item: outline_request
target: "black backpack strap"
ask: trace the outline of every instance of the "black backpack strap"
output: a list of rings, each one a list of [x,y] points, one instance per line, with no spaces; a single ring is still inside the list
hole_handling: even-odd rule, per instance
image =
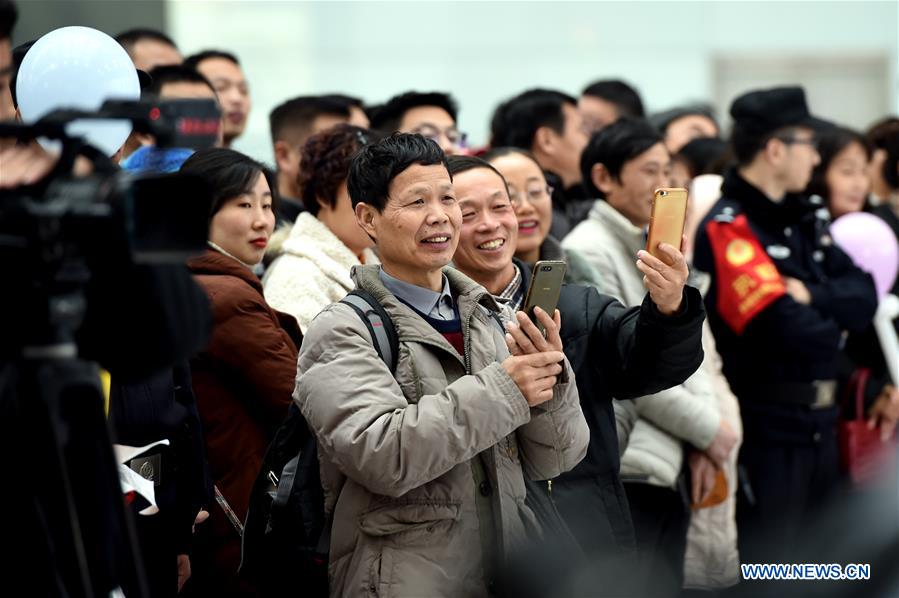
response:
[[[273,500],[273,505],[278,508],[284,508],[287,504],[289,499],[292,494],[297,472],[299,462],[302,455],[302,451],[285,464],[281,472],[275,496]]]
[[[379,302],[369,293],[360,289],[355,289],[345,296],[341,301],[353,308],[365,324],[371,336],[373,345],[379,356],[387,365],[392,373],[395,373],[398,356],[398,337],[391,319]]]

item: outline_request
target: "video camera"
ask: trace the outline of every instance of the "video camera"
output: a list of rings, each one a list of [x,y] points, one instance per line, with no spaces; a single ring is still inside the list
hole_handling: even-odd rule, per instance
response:
[[[211,193],[200,179],[175,173],[130,173],[119,170],[112,160],[79,138],[67,135],[67,125],[76,120],[129,120],[135,131],[153,135],[158,149],[175,148],[201,149],[215,145],[221,121],[219,108],[212,99],[176,99],[160,101],[108,101],[96,112],[69,110],[54,111],[33,124],[0,124],[0,138],[14,138],[23,143],[41,138],[61,141],[62,151],[55,168],[40,183],[0,191],[0,252],[27,250],[29,255],[21,256],[28,262],[39,256],[42,262],[71,252],[71,244],[96,243],[96,238],[85,239],[83,235],[107,234],[106,240],[124,240],[132,260],[137,263],[181,262],[202,250],[206,243]],[[72,173],[77,156],[88,158],[94,172],[81,178]]]
[[[0,511],[14,514],[12,534],[25,544],[6,563],[10,570],[25,575],[33,595],[109,596],[113,589],[134,580],[129,596],[149,596],[131,522],[126,513],[95,360],[122,379],[138,379],[185,360],[207,341],[209,312],[203,292],[193,283],[183,261],[205,249],[212,193],[202,180],[178,174],[137,174],[125,172],[93,146],[66,131],[75,119],[130,120],[135,130],[153,135],[159,147],[204,148],[216,143],[221,116],[213,100],[176,100],[164,102],[106,102],[98,112],[57,111],[30,125],[0,124],[0,140],[34,144],[37,139],[61,142],[61,152],[52,170],[39,182],[0,191],[0,261],[6,283],[0,301],[0,445],[4,468],[25,490],[2,493]],[[0,165],[0,176],[9,176],[15,163]],[[16,457],[27,446],[28,460]]]

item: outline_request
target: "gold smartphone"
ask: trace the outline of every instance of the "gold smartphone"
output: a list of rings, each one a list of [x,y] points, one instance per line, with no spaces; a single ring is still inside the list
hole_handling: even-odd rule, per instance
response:
[[[656,190],[654,195],[646,249],[649,253],[667,263],[667,257],[663,259],[663,255],[658,248],[660,242],[668,243],[680,251],[684,232],[687,203],[687,190],[683,188],[661,188]]]
[[[552,317],[556,309],[567,266],[564,261],[542,260],[534,264],[530,285],[525,299],[523,311],[530,317],[541,333],[545,335],[545,330],[534,314],[534,308],[538,306]]]

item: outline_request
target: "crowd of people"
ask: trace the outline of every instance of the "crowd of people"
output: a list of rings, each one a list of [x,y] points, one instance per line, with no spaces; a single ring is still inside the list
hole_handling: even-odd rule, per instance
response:
[[[885,452],[894,453],[899,394],[872,324],[879,299],[873,278],[844,253],[828,231],[832,221],[858,211],[875,214],[899,236],[899,118],[884,118],[863,133],[814,117],[799,86],[746,91],[729,106],[733,126],[727,137],[709,106],[691,104],[648,115],[636,88],[621,80],[593,81],[578,95],[537,87],[509,97],[494,110],[487,147],[471,147],[460,127],[460,108],[449,92],[403,91],[378,106],[342,93],[287,98],[269,113],[274,167],[232,149],[253,109],[251,78],[233,52],[214,48],[186,57],[164,32],[137,28],[115,36],[144,77],[145,98],[213,98],[223,114],[217,148],[156,150],[153,137],[134,132],[114,158],[124,170],[174,170],[206,180],[213,193],[206,251],[185,264],[211,305],[211,332],[203,350],[144,380],[113,378],[108,413],[117,441],[138,446],[162,437],[157,526],[135,511],[144,565],[152,596],[259,596],[258,583],[240,574],[242,530],[267,449],[293,403],[316,440],[327,521],[331,596],[477,596],[500,595],[641,596],[755,595],[766,586],[741,579],[740,563],[827,562],[814,532],[823,517],[858,496],[897,486],[895,466],[880,470],[868,487],[854,486],[841,464],[840,423],[854,418],[856,395]],[[645,247],[656,188],[690,188],[686,233],[680,246],[662,244],[654,256]],[[560,260],[568,266],[556,311],[522,312],[536,262]],[[397,344],[391,365],[356,309],[340,299],[361,290],[386,312]],[[15,72],[29,48],[15,48],[0,96],[0,120],[16,118]],[[7,148],[3,168],[34,180],[35,149]],[[899,507],[878,521],[899,535]],[[291,580],[301,596],[305,580]]]

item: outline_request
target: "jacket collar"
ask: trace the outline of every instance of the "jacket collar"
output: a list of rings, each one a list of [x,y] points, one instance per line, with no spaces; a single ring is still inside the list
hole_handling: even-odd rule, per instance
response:
[[[202,255],[189,259],[187,265],[194,275],[230,275],[245,281],[262,295],[263,289],[260,279],[254,272],[236,259],[213,249],[208,249]]]
[[[380,265],[357,265],[352,268],[351,277],[355,282],[357,288],[367,291],[381,304],[391,317],[400,339],[426,338],[450,349],[452,348],[443,336],[438,333],[423,319],[398,299],[384,286],[379,274]],[[450,291],[455,300],[463,323],[467,321],[479,307],[496,312],[500,311],[499,306],[486,289],[455,269],[447,267],[442,270],[449,283]]]
[[[532,267],[529,267],[529,265],[517,258],[513,256],[513,262],[518,269],[521,276],[520,288],[527,290],[529,288],[531,279],[531,273]]]
[[[591,199],[590,195],[585,186],[581,183],[577,183],[569,187],[565,188],[561,177],[552,171],[544,170],[544,176],[549,186],[553,187],[553,203],[559,203],[564,204],[570,200]]]
[[[559,241],[551,235],[548,235],[540,246],[539,257],[540,260],[565,260],[566,258],[564,251]]]
[[[328,227],[309,212],[302,212],[290,229],[289,234],[279,246],[273,244],[270,253],[275,256],[286,253],[320,262],[324,259],[335,262],[341,271],[348,271],[352,266],[360,263],[359,259]],[[367,263],[377,263],[376,257],[370,249],[366,249],[363,253]]]
[[[430,315],[440,302],[447,302],[455,308],[455,302],[450,291],[449,283],[445,274],[442,278],[443,283],[441,292],[435,292],[429,289],[417,286],[391,276],[383,268],[378,271],[381,281],[392,294],[405,302],[421,313]]]
[[[742,210],[751,222],[767,230],[780,231],[789,226],[797,224],[817,208],[807,199],[799,194],[788,193],[781,202],[774,202],[760,190],[744,179],[738,172],[736,168],[732,168],[725,176],[722,185],[722,196],[735,201],[739,203]]]
[[[604,200],[597,200],[590,212],[589,217],[621,241],[630,252],[634,254],[645,246],[645,235],[643,229],[636,226]]]

